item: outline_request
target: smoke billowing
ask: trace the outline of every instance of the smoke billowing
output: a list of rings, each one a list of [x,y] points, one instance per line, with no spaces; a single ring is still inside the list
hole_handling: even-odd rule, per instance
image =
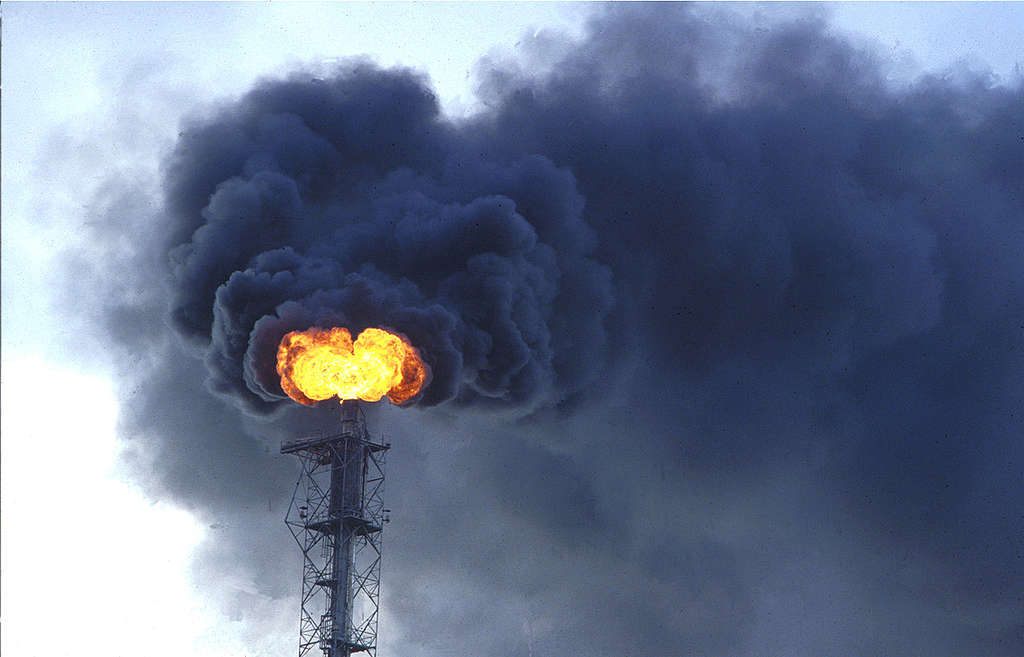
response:
[[[248,512],[286,494],[287,467],[263,446],[315,423],[317,413],[288,407],[274,371],[274,351],[285,332],[317,325],[380,326],[404,333],[428,360],[434,377],[411,411],[385,412],[396,446],[388,493],[396,521],[389,530],[383,633],[393,652],[415,655],[614,655],[1020,654],[1024,649],[1024,521],[1024,415],[1024,96],[1020,79],[999,86],[983,73],[958,70],[897,88],[885,80],[884,59],[835,37],[820,21],[804,20],[763,28],[715,10],[646,5],[598,12],[579,43],[541,32],[522,43],[534,59],[482,60],[478,73],[483,111],[458,122],[441,114],[428,81],[413,72],[358,63],[266,81],[186,124],[165,168],[163,209],[149,230],[157,235],[124,265],[147,272],[145,302],[113,304],[103,317],[120,325],[165,316],[206,366],[200,369],[173,342],[148,352],[152,370],[122,425],[152,459],[151,486],[209,515]],[[262,553],[237,562],[272,596],[287,601],[289,583]],[[203,564],[221,564],[250,538],[240,532],[212,547]],[[152,272],[169,259],[170,290]],[[223,405],[200,388],[200,380],[235,405]],[[142,351],[137,336],[123,335],[124,349]],[[454,420],[446,412],[466,407],[476,411]]]
[[[597,242],[583,219],[583,199],[569,170],[536,153],[499,154],[488,144],[476,145],[442,116],[426,82],[408,71],[385,71],[361,64],[341,69],[327,80],[300,73],[287,80],[267,82],[239,101],[186,128],[169,165],[166,187],[174,234],[191,236],[171,252],[175,286],[173,314],[176,328],[205,346],[214,389],[231,393],[250,410],[265,411],[284,398],[274,367],[277,344],[287,331],[315,326],[387,327],[405,333],[428,360],[434,377],[420,399],[421,404],[549,405],[564,401],[591,384],[605,361],[606,317],[613,303],[610,268],[589,257]]]

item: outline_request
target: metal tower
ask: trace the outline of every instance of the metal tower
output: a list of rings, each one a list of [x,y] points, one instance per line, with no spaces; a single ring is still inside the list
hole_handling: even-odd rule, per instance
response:
[[[365,417],[358,401],[343,401],[340,433],[324,437],[306,438],[282,443],[281,453],[298,455],[302,469],[285,521],[303,553],[302,599],[301,603],[299,656],[303,657],[317,647],[328,657],[346,657],[361,652],[376,657],[382,523],[387,521],[382,499],[384,457],[391,444],[372,443],[366,430]]]

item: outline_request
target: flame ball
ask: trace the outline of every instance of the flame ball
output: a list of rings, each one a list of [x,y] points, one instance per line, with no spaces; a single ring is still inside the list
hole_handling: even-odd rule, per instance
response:
[[[283,337],[278,348],[277,371],[281,377],[281,386],[288,396],[299,403],[310,405],[337,396],[339,400],[354,399],[376,402],[386,395],[394,404],[400,404],[413,398],[424,387],[429,370],[416,348],[401,336],[379,328],[367,328],[353,341],[348,329],[340,327],[325,329],[313,327],[304,331],[293,331]]]

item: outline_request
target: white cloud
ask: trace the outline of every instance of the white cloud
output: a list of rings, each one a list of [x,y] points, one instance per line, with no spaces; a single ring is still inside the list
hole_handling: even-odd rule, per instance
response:
[[[5,655],[36,656],[145,654],[151,657],[243,654],[242,642],[232,636],[229,623],[200,599],[190,579],[191,553],[204,537],[204,529],[187,511],[149,499],[112,475],[119,447],[115,432],[117,404],[110,381],[63,368],[36,357],[5,357],[3,364],[2,421],[3,448],[2,473],[3,517],[2,650]]]

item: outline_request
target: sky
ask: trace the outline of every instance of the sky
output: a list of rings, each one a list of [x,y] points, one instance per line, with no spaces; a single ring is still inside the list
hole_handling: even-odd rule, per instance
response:
[[[283,399],[267,355],[285,331],[318,323],[387,324],[407,334],[426,353],[435,377],[417,404],[371,408],[370,427],[390,440],[380,655],[1018,655],[1024,652],[1024,426],[1024,259],[1024,94],[1019,66],[1024,6],[1018,3],[767,5],[363,4],[3,3],[2,219],[2,647],[7,655],[260,655],[295,651],[300,557],[282,521],[298,469],[277,444],[337,421],[331,402],[310,410]],[[56,621],[75,642],[47,642]]]

